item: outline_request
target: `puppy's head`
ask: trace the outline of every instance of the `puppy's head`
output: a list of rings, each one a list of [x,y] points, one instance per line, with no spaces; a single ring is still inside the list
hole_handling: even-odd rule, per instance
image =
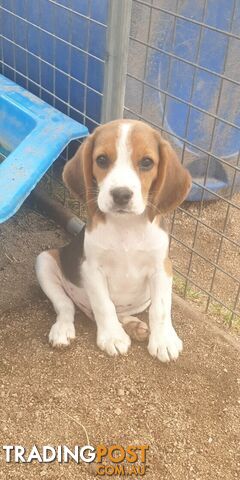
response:
[[[180,164],[175,153],[169,143],[161,138],[158,132],[143,122],[131,120],[117,120],[99,127],[85,140],[73,158],[66,164],[63,174],[63,179],[66,185],[75,196],[86,199],[90,215],[98,211],[104,214],[111,214],[118,215],[131,214],[140,215],[146,210],[151,220],[157,214],[172,210],[178,206],[185,198],[191,186],[191,177],[185,168]]]

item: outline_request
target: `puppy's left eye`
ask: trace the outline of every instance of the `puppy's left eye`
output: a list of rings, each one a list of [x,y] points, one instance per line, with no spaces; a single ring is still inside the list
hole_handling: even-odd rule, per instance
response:
[[[148,171],[149,170],[153,167],[154,163],[153,160],[147,157],[146,157],[142,159],[139,163],[140,170],[144,171]]]
[[[107,169],[109,165],[110,162],[109,161],[108,157],[104,156],[105,155],[101,155],[97,157],[96,162],[98,166],[102,169]]]

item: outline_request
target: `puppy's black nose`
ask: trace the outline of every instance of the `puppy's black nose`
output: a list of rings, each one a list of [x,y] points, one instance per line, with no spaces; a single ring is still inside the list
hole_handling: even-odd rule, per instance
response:
[[[119,187],[112,190],[111,189],[111,194],[113,198],[115,204],[121,206],[126,206],[133,195],[133,193],[129,188],[123,187]]]

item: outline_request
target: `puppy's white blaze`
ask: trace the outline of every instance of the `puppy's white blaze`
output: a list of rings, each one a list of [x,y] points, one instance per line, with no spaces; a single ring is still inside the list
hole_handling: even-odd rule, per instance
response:
[[[131,161],[132,147],[129,137],[133,126],[129,123],[125,123],[119,126],[119,137],[116,148],[117,156],[115,164],[113,168],[100,184],[100,190],[98,198],[99,209],[106,213],[110,212],[113,206],[113,200],[111,194],[111,190],[118,187],[127,187],[133,192],[133,196],[129,206],[131,213],[140,214],[145,210],[145,205],[142,196],[141,187],[141,183]]]
[[[132,149],[129,140],[130,133],[132,129],[132,124],[128,123],[120,125],[120,134],[117,146],[117,157],[116,161],[115,168],[118,168],[120,166],[131,166],[131,157]]]

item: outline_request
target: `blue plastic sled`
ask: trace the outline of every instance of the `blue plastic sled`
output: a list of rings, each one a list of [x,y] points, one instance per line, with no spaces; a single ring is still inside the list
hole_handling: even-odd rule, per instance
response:
[[[23,202],[52,164],[71,140],[88,136],[88,129],[60,112],[29,92],[0,74],[0,156],[3,160],[0,164],[0,224],[8,219],[19,209]]]

